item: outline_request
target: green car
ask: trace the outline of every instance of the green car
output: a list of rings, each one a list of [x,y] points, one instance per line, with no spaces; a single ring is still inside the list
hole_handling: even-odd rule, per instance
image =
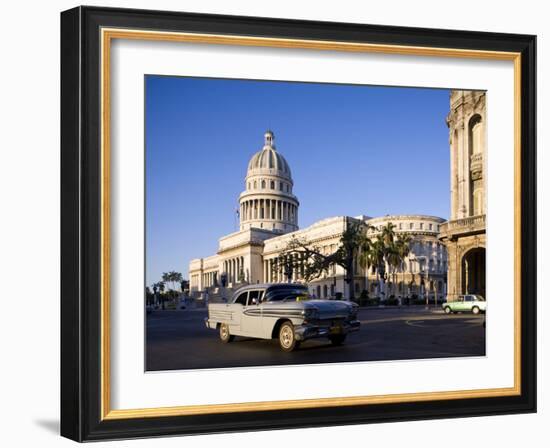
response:
[[[443,302],[442,307],[446,314],[454,313],[459,312],[471,312],[474,314],[478,314],[486,311],[486,302],[484,298],[480,295],[470,294],[460,295],[456,301]]]

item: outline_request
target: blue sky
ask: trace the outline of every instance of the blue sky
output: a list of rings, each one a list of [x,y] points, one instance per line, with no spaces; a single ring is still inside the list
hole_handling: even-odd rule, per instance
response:
[[[146,96],[145,115],[146,137],[146,281],[148,285],[159,280],[162,272],[173,270],[180,272],[187,278],[189,259],[215,254],[220,236],[236,231],[235,209],[238,205],[238,196],[243,189],[248,159],[263,147],[263,133],[268,128],[274,130],[277,149],[287,160],[292,170],[295,194],[300,201],[299,226],[305,227],[320,219],[341,215],[429,214],[447,218],[449,214],[449,157],[448,130],[444,120],[449,108],[449,90],[408,88],[151,76],[145,78]]]

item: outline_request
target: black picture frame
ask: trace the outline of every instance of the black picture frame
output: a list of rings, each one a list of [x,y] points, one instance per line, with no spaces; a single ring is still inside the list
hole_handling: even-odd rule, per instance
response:
[[[61,435],[79,441],[291,428],[536,412],[536,147],[536,36],[526,35],[323,22],[91,7],[78,7],[61,13],[61,346]],[[328,407],[194,415],[113,419],[102,419],[101,388],[101,210],[100,31],[103,27],[325,41],[370,43],[433,48],[453,48],[521,53],[521,259],[519,265],[521,269],[521,394],[512,396]]]

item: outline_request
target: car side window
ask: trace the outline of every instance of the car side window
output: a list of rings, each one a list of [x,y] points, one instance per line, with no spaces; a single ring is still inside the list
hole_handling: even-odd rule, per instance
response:
[[[263,295],[263,291],[259,290],[255,290],[257,291],[250,291],[248,301],[248,305],[254,305],[259,304]]]
[[[472,301],[472,296],[468,295],[469,296],[465,296],[465,301],[470,302]]]
[[[234,303],[243,305],[244,306],[246,305],[248,292],[242,292],[235,301]]]

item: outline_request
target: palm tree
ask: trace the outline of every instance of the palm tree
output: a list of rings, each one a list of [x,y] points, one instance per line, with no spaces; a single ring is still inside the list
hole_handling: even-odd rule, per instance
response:
[[[408,256],[410,252],[410,248],[411,236],[406,234],[398,234],[395,244],[398,255],[400,260],[399,264],[401,267],[402,279],[401,283],[404,288],[404,272],[403,265],[404,261]]]
[[[181,281],[183,280],[183,277],[181,273],[174,271],[169,271],[171,272],[166,272],[162,274],[162,278],[163,282],[168,283],[170,286],[170,290],[175,291],[177,287],[177,285],[181,285]]]
[[[174,286],[174,288],[175,291],[178,286],[181,286],[181,282],[183,281],[183,277],[181,273],[175,271],[171,271],[170,273],[171,277],[171,280]]]
[[[385,294],[384,287],[385,275],[381,275],[385,270],[386,264],[391,270],[393,292],[395,293],[395,283],[396,270],[402,263],[404,259],[409,253],[409,248],[410,236],[406,235],[397,235],[395,231],[395,225],[389,221],[380,231],[373,242],[369,240],[368,249],[363,252],[360,258],[361,265],[368,268],[374,266],[376,271],[377,281],[379,285],[379,292]]]
[[[380,292],[384,295],[384,299],[386,299],[385,282],[386,275],[385,274],[385,265],[392,266],[396,259],[392,255],[394,251],[395,230],[394,230],[395,226],[389,221],[381,230],[377,237],[375,245],[376,247],[375,257],[377,273],[377,277],[379,284],[381,283],[382,288],[380,288]],[[380,272],[384,272],[384,275],[380,275]]]
[[[169,272],[164,272],[161,277],[163,283],[166,284],[171,282],[171,273]]]

